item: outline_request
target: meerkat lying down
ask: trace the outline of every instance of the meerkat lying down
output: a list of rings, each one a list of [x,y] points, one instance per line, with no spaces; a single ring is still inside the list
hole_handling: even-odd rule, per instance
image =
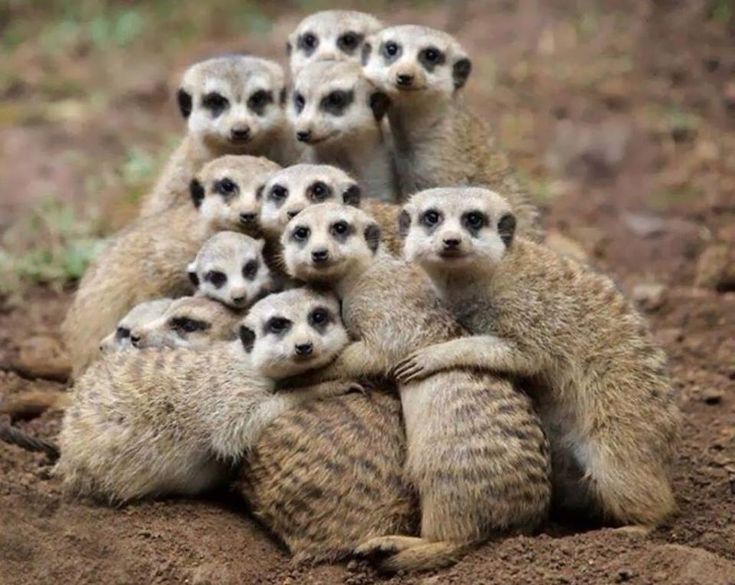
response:
[[[99,350],[104,353],[118,351],[125,351],[133,349],[134,345],[131,339],[131,331],[159,318],[168,308],[175,301],[170,298],[162,298],[149,301],[145,301],[134,306],[117,324],[116,328],[105,337],[100,344]]]
[[[435,346],[420,348],[397,368],[398,378],[407,384],[450,368],[479,367],[529,381],[552,446],[555,493],[560,508],[597,513],[612,523],[656,526],[676,508],[666,471],[676,444],[680,418],[665,366],[665,355],[656,347],[644,320],[608,278],[515,234],[516,218],[508,201],[493,192],[477,188],[431,189],[413,196],[402,217],[406,258],[424,268],[457,318],[474,336],[449,340]]]
[[[360,554],[391,554],[379,565],[386,570],[427,569],[451,564],[471,545],[497,534],[532,531],[545,519],[550,499],[549,455],[543,431],[527,397],[513,388],[509,381],[494,375],[457,368],[399,387],[405,422],[408,454],[405,469],[407,479],[418,491],[421,508],[421,537],[382,535],[359,546]],[[333,203],[324,203],[307,208],[292,219],[282,237],[286,267],[292,277],[311,283],[330,286],[341,299],[343,319],[351,335],[359,339],[342,352],[335,362],[316,375],[316,380],[361,378],[367,376],[390,376],[394,366],[416,349],[463,336],[464,332],[436,297],[427,278],[420,271],[382,251],[378,224],[361,210]]]
[[[246,451],[256,444],[263,429],[286,410],[308,401],[345,392],[346,384],[338,382],[275,392],[274,380],[294,376],[329,363],[349,341],[339,316],[339,306],[336,298],[303,288],[269,296],[254,305],[243,322],[237,341],[217,343],[205,350],[162,349],[110,354],[93,364],[75,385],[73,405],[66,411],[59,439],[61,455],[55,469],[67,491],[116,503],[167,494],[197,494],[223,482]]]
[[[191,65],[184,74],[177,96],[180,113],[187,123],[187,135],[167,164],[152,191],[142,203],[140,215],[143,217],[189,203],[189,186],[196,173],[209,161],[228,154],[262,156],[282,165],[292,164],[300,156],[297,144],[290,130],[284,109],[286,97],[285,76],[279,64],[268,60],[242,55],[230,55],[207,60]]]

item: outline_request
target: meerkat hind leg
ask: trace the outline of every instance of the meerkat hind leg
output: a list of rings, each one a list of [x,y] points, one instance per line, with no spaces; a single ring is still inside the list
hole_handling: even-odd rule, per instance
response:
[[[390,535],[372,538],[360,544],[354,551],[359,556],[391,555],[418,546],[427,544],[429,541],[419,537],[399,535]]]

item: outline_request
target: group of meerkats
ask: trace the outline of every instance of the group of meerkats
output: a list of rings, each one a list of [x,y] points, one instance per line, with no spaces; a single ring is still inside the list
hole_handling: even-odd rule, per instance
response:
[[[73,396],[64,416],[55,471],[72,493],[117,503],[166,494],[197,494],[228,483],[244,496],[252,513],[284,542],[297,561],[335,560],[357,553],[389,571],[434,568],[451,564],[473,546],[494,536],[537,531],[551,511],[648,531],[676,509],[667,471],[676,443],[680,418],[662,352],[654,344],[647,323],[608,278],[544,246],[536,209],[486,128],[464,105],[462,90],[471,73],[471,60],[452,35],[421,26],[385,26],[369,14],[328,10],[305,18],[289,37],[290,83],[277,63],[250,56],[227,56],[196,63],[184,73],[177,100],[189,131],[143,205],[139,219],[115,236],[84,277],[62,328],[76,373]]]

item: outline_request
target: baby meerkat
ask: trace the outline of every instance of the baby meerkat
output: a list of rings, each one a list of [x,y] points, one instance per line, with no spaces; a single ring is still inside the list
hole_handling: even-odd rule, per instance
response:
[[[385,570],[426,569],[452,564],[467,547],[499,533],[526,532],[535,529],[545,518],[550,498],[549,456],[545,437],[527,396],[515,390],[508,381],[490,374],[456,368],[420,381],[399,385],[407,438],[406,477],[417,489],[421,505],[421,537],[383,535],[362,544],[357,551],[364,554],[383,553],[392,554],[379,565]],[[417,269],[381,251],[380,230],[376,222],[361,210],[326,202],[306,209],[290,222],[282,238],[286,267],[292,277],[332,287],[342,302],[342,316],[349,333],[360,340],[349,345],[331,365],[317,375],[316,379],[359,379],[365,376],[389,376],[398,363],[418,348],[461,337],[464,332],[436,296],[427,277]]]
[[[277,242],[280,248],[280,238],[288,222],[306,207],[328,201],[334,201],[362,208],[375,218],[381,227],[384,242],[391,253],[400,256],[402,249],[402,240],[398,228],[398,218],[401,210],[400,206],[368,198],[363,198],[360,186],[348,173],[334,166],[313,164],[299,164],[280,170],[270,177],[263,191],[260,215],[260,223],[263,233],[268,241]]]
[[[658,524],[676,508],[666,471],[676,444],[680,418],[665,366],[665,355],[655,345],[645,322],[608,277],[596,274],[575,261],[525,239],[514,237],[516,219],[507,201],[494,192],[478,188],[433,189],[414,195],[401,219],[406,232],[405,257],[423,267],[461,324],[475,335],[420,349],[396,370],[403,382],[419,380],[445,368],[479,367],[530,381],[527,387],[536,389],[537,406],[550,438],[555,472],[555,486],[561,507],[597,512],[610,522],[648,527]]]
[[[333,296],[297,289],[272,295],[255,304],[241,326],[239,340],[217,344],[205,350],[165,349],[111,354],[93,364],[75,386],[73,405],[66,411],[59,439],[61,456],[55,470],[67,491],[116,503],[158,495],[199,493],[222,482],[246,451],[257,443],[261,431],[286,410],[307,401],[344,392],[344,383],[325,384],[302,390],[274,391],[274,379],[297,375],[330,362],[349,341],[339,317],[339,304]]]
[[[386,28],[372,36],[363,47],[363,63],[366,77],[390,96],[391,106],[388,112],[395,153],[395,159],[402,197],[406,197],[426,188],[465,185],[487,186],[506,194],[516,212],[519,234],[537,240],[543,236],[538,223],[538,212],[525,189],[520,186],[505,155],[494,143],[494,138],[484,123],[468,110],[460,93],[471,73],[471,61],[456,39],[444,32],[420,26],[405,25]]]
[[[131,338],[131,331],[136,328],[155,320],[163,314],[173,301],[173,299],[167,298],[163,298],[150,301],[145,301],[136,305],[117,323],[117,327],[108,336],[104,338],[100,344],[100,352],[124,351],[129,350],[134,348]]]
[[[310,64],[302,69],[294,81],[292,103],[288,109],[297,140],[308,145],[304,155],[304,161],[334,165],[348,172],[357,180],[368,195],[387,201],[397,201],[396,183],[389,145],[381,124],[390,102],[385,92],[377,88],[366,79],[359,64],[350,62],[320,61]]]
[[[114,328],[121,317],[140,302],[163,297],[177,297],[193,293],[194,289],[187,275],[187,267],[208,237],[222,229],[239,229],[253,234],[257,233],[259,202],[256,196],[268,175],[278,169],[278,165],[263,158],[244,156],[225,156],[208,163],[198,174],[191,186],[191,195],[199,211],[192,205],[183,206],[146,218],[142,218],[115,236],[106,248],[85,273],[62,327],[65,342],[69,351],[75,378],[99,353],[99,342]]]
[[[312,62],[322,60],[342,60],[360,62],[362,48],[365,38],[381,29],[383,25],[378,19],[367,13],[344,10],[325,10],[313,14],[303,19],[289,36],[286,47],[290,62],[291,74],[296,75],[306,65]]]
[[[220,302],[233,309],[244,309],[274,289],[274,282],[263,256],[264,240],[257,240],[241,233],[230,231],[222,231],[209,238],[198,252],[196,258],[188,267],[189,278],[194,286],[198,287],[198,293]]]
[[[177,96],[180,113],[187,122],[188,134],[172,156],[149,196],[143,201],[140,216],[148,216],[173,207],[188,204],[189,182],[205,163],[224,155],[241,154],[265,157],[283,165],[294,163],[299,157],[299,149],[289,128],[284,108],[286,99],[285,76],[280,66],[274,62],[250,56],[232,55],[210,59],[194,64],[185,72]]]

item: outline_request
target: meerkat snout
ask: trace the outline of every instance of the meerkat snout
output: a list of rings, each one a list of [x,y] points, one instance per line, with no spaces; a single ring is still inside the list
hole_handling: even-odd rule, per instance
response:
[[[164,298],[140,303],[131,309],[118,323],[114,331],[111,333],[100,342],[99,349],[102,353],[106,353],[116,351],[123,351],[131,349],[135,346],[135,340],[132,333],[135,329],[160,317],[169,307],[174,301],[169,298]]]

